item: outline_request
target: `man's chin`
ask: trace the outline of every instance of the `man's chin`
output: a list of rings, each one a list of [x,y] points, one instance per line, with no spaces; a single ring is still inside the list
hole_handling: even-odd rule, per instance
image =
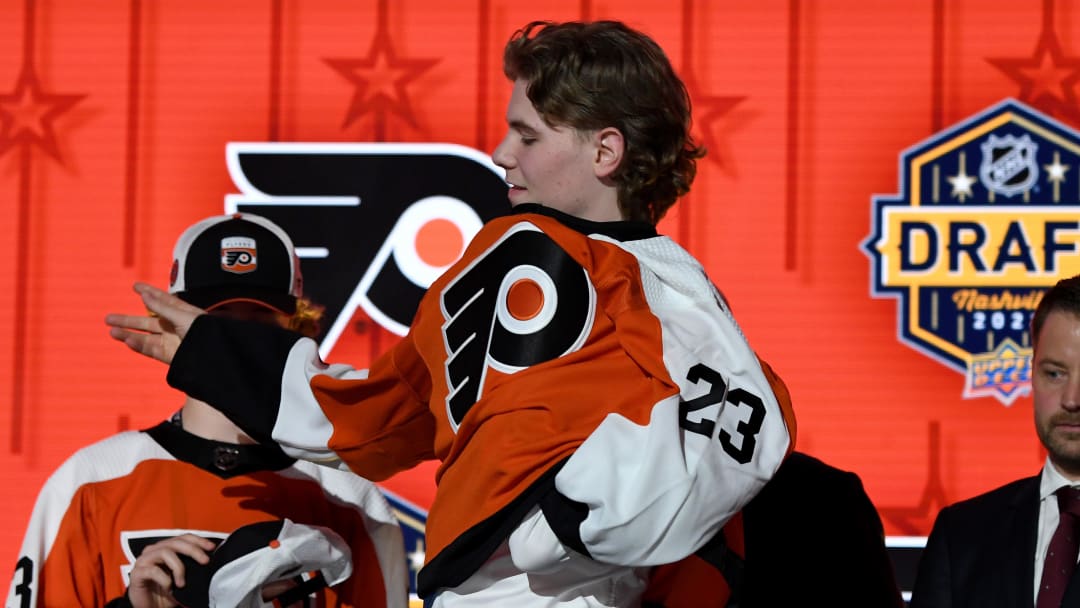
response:
[[[1080,433],[1055,433],[1053,440],[1047,447],[1050,459],[1061,472],[1074,479],[1080,479]]]

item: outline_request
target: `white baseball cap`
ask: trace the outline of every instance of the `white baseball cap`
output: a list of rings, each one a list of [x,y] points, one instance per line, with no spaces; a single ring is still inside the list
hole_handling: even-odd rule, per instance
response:
[[[270,608],[276,604],[262,600],[262,590],[265,585],[279,580],[296,579],[299,584],[274,600],[281,605],[288,605],[323,588],[339,584],[350,577],[353,569],[351,551],[342,537],[327,527],[294,523],[287,518],[250,524],[233,531],[213,552],[207,566],[200,566],[192,560],[185,560],[185,587],[173,589],[174,598],[187,608]]]

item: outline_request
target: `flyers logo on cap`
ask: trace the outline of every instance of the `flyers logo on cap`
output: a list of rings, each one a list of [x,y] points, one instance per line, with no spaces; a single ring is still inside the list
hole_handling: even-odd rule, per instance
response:
[[[221,266],[223,270],[237,274],[244,274],[254,271],[257,267],[257,260],[256,243],[254,239],[247,237],[228,237],[221,240]]]
[[[1046,289],[1060,279],[1080,272],[1080,133],[1015,100],[1006,100],[904,151],[900,158],[900,195],[873,197],[872,234],[861,246],[872,262],[872,295],[898,299],[898,338],[904,343],[964,375],[964,398],[993,397],[1005,405],[1030,392],[1032,351],[1031,318]]]

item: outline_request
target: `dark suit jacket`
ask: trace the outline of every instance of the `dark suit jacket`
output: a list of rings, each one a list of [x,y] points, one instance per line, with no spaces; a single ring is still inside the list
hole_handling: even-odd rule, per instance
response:
[[[1033,608],[1034,566],[1039,503],[1039,476],[1016,481],[989,492],[944,508],[938,515],[919,564],[910,608],[1006,608]],[[1063,606],[1080,607],[1080,581],[1074,576],[1067,590]]]
[[[763,489],[744,510],[746,554],[745,576],[740,607],[820,606],[862,608],[892,608],[903,605],[892,565],[885,547],[882,521],[857,475],[831,466],[807,454],[793,452]]]
[[[718,551],[714,541],[681,562],[657,569],[643,604],[644,608],[778,608],[822,606],[833,608],[898,608],[903,604],[884,542],[883,525],[857,474],[838,469],[806,454],[793,451],[773,477],[743,511],[745,560],[730,552]],[[729,581],[736,587],[735,598],[730,600],[726,594]]]

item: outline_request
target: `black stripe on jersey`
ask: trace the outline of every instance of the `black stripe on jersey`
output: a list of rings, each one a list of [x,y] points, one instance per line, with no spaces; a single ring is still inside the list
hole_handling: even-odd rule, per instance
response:
[[[144,431],[174,457],[179,461],[191,464],[224,479],[259,471],[275,471],[285,469],[296,461],[284,453],[278,445],[249,444],[245,445],[221,442],[203,438],[187,432],[177,424],[172,422],[163,422],[158,425]]]
[[[737,606],[741,598],[742,584],[745,578],[745,560],[727,545],[722,527],[712,539],[694,553],[695,555],[716,568],[727,582],[730,590],[730,598],[728,606]]]
[[[540,204],[528,203],[513,207],[512,214],[532,213],[547,216],[582,234],[600,234],[621,242],[652,238],[658,235],[655,226],[643,221],[620,221],[598,222],[588,220],[573,216]]]
[[[295,332],[262,322],[240,320],[204,314],[196,318],[173,358],[167,377],[168,384],[199,400],[205,401],[220,411],[253,438],[263,443],[272,443],[272,432],[279,411],[281,381],[289,351],[302,336]]]
[[[588,515],[588,506],[584,503],[572,500],[553,488],[542,497],[540,504],[541,509],[547,522],[561,542],[572,549],[588,557],[592,558],[580,536],[580,526]]]
[[[522,521],[531,508],[537,505],[546,494],[554,492],[554,478],[567,460],[563,460],[553,466],[505,507],[460,535],[422,568],[417,577],[417,593],[423,599],[440,589],[456,587],[477,571],[496,549]]]

